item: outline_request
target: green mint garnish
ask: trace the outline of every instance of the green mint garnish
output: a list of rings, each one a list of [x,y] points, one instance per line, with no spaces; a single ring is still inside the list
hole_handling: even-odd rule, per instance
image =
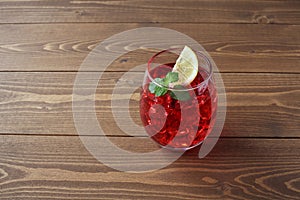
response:
[[[179,72],[169,72],[166,76],[165,81],[169,82],[168,83],[168,84],[171,83],[175,82],[179,80],[178,73]]]
[[[165,95],[168,91],[167,87],[168,89],[169,84],[175,82],[179,80],[177,72],[169,72],[166,76],[165,78],[156,78],[154,79],[156,83],[152,82],[149,84],[149,88],[148,88],[151,93],[155,94],[155,96],[160,96]],[[172,88],[177,89],[182,89],[182,91],[175,90],[171,91],[169,91],[170,96],[174,99],[178,100],[183,101],[189,100],[191,98],[189,92],[184,90],[185,88],[184,86],[180,85],[176,85]]]
[[[155,96],[161,96],[167,93],[168,91],[167,86],[168,88],[169,84],[175,82],[179,80],[177,72],[169,72],[166,76],[165,78],[155,78],[155,82],[157,83],[152,82],[149,84],[149,88],[148,88],[151,93],[155,94]],[[161,87],[162,85],[164,87]],[[158,83],[159,85],[157,85]],[[161,86],[159,86],[160,84]]]

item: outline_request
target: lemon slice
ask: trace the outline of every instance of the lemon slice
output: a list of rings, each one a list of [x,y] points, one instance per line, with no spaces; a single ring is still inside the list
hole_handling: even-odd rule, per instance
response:
[[[189,47],[187,46],[186,45],[180,54],[172,71],[178,73],[178,78],[180,79],[176,82],[172,83],[173,86],[178,85],[184,85],[184,86],[188,85],[194,80],[197,75],[198,71],[198,61],[197,56],[193,50]]]

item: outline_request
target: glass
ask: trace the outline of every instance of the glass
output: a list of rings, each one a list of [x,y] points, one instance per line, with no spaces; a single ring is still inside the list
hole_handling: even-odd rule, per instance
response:
[[[171,71],[182,49],[168,49],[155,54],[148,62],[148,66],[146,70],[140,97],[140,116],[146,131],[151,138],[160,145],[167,148],[187,150],[201,144],[211,131],[215,121],[217,104],[217,94],[212,73],[212,66],[207,56],[201,52],[195,52],[198,58],[198,73],[196,77],[190,84],[179,89],[175,89],[171,87],[164,87],[156,82],[154,78],[164,78],[167,73]],[[165,95],[157,96],[149,91],[148,86],[152,82],[159,86],[169,90]],[[187,96],[189,98],[179,98]]]

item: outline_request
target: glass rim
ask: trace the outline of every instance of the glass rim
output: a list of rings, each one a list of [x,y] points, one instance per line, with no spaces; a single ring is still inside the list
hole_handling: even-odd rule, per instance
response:
[[[165,86],[160,84],[155,81],[155,78],[152,77],[149,72],[150,70],[150,66],[153,62],[154,59],[161,54],[167,52],[172,52],[172,50],[178,50],[182,48],[171,48],[159,52],[152,56],[149,60],[147,64],[147,70],[146,68],[147,77],[155,84],[160,87],[165,88],[172,91],[188,91],[197,89],[207,85],[208,81],[209,80],[211,79],[213,71],[212,69],[212,65],[209,59],[205,54],[200,51],[196,51],[192,50],[196,53],[197,57],[200,56],[203,58],[208,65],[209,70],[208,72],[208,76],[204,78],[204,80],[200,83],[193,87],[190,85],[187,86],[191,86],[190,87],[182,89],[174,88],[168,86],[168,87]],[[198,64],[198,69],[200,66],[198,62]]]

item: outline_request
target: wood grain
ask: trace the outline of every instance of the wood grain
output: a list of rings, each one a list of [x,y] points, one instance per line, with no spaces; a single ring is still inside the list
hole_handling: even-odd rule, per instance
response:
[[[299,116],[300,103],[299,99],[300,93],[300,78],[299,74],[234,73],[225,73],[222,75],[226,87],[228,108],[227,117],[223,133],[223,137],[299,137],[300,114]],[[72,99],[73,83],[75,79],[76,73],[66,72],[62,73],[56,72],[28,72],[24,73],[20,72],[2,72],[0,75],[0,118],[1,134],[29,134],[68,135],[77,135],[73,122],[72,107]],[[99,83],[96,95],[96,110],[98,118],[105,132],[109,135],[125,135],[115,124],[111,111],[111,95],[116,83],[121,80],[131,82],[138,79],[128,80],[121,79],[123,72],[108,72],[103,74],[102,78]],[[136,123],[140,123],[139,116],[139,110],[138,103],[140,94],[136,93],[132,97],[132,101],[130,105],[131,116]],[[139,72],[132,72],[133,77],[143,77],[143,73]],[[117,108],[122,112],[129,108],[125,105]],[[92,112],[92,110],[85,107],[79,107],[85,112]],[[126,124],[129,119],[121,118],[120,120]],[[88,90],[92,85],[81,85]],[[117,98],[121,99],[128,98],[121,94]],[[93,100],[91,96],[83,96],[86,98]],[[86,72],[87,75],[92,73]]]
[[[71,0],[49,1],[36,0],[32,1],[22,0],[2,0],[0,3],[1,10],[0,15],[0,23],[44,23],[85,22],[139,22],[162,23],[170,22],[193,23],[239,23],[262,24],[266,23],[273,24],[300,24],[300,16],[299,12],[300,6],[300,2],[291,0],[287,1],[253,1],[249,0],[243,1],[231,0],[227,1],[219,0],[215,1],[203,0],[200,1],[196,0],[183,1],[173,0],[146,0],[140,1],[136,0],[126,1],[113,1],[93,0],[89,1],[81,0]]]
[[[177,161],[165,168],[155,172],[133,174],[129,173],[119,172],[103,165],[92,157],[85,149],[78,137],[24,136],[0,136],[0,199],[6,199],[120,199],[174,199],[178,200],[189,199],[273,199],[277,200],[286,199],[298,199],[300,179],[300,140],[286,139],[221,139],[210,154],[200,161],[197,156],[197,149],[187,152]],[[116,138],[109,138],[112,142],[129,151],[134,151],[140,149],[147,152],[157,148],[147,139],[140,140],[133,137],[126,138],[118,137]],[[146,155],[143,162],[154,164],[162,161],[150,159]],[[106,156],[115,157],[118,155],[109,154]],[[118,163],[122,165],[127,163]]]
[[[300,32],[300,26],[294,25],[279,25],[275,26],[269,25],[229,24],[180,24],[173,23],[162,25],[158,24],[154,26],[173,29],[188,35],[203,45],[215,61],[221,72],[277,72],[300,73],[300,37],[298,33]],[[115,24],[108,23],[94,24],[48,24],[0,25],[0,71],[77,71],[84,59],[93,48],[99,43],[114,34],[127,30],[140,27],[149,26],[149,24],[126,23],[126,24],[119,23]],[[152,54],[143,54],[143,52],[132,52],[117,60],[111,70],[116,71],[126,71],[137,64],[146,63]],[[126,41],[126,46],[131,45],[131,46],[142,47],[153,43],[153,41],[145,41],[143,44],[139,41]]]
[[[226,199],[280,200],[285,199],[298,200],[300,192],[300,87],[300,1],[234,0],[183,0],[110,0],[0,0],[0,200],[106,199],[181,200],[204,199],[222,200]],[[211,153],[203,159],[197,158],[199,147],[187,152],[175,162],[161,170],[136,174],[120,172],[106,166],[91,156],[79,138],[74,126],[72,108],[72,90],[77,71],[85,58],[100,42],[117,33],[140,27],[161,27],[173,29],[188,35],[203,45],[213,58],[222,74],[227,94],[227,117],[221,137]],[[140,50],[154,41],[126,41],[126,48],[139,47],[140,49],[123,55],[112,63],[104,74],[98,85],[95,104],[98,120],[111,142],[123,149],[135,152],[149,152],[159,148],[148,138],[142,135],[135,137],[125,135],[115,123],[111,110],[111,93],[116,83],[123,81],[133,84],[143,72],[138,70],[132,73],[135,79],[119,79],[123,74],[135,66],[146,63],[153,52]],[[129,109],[132,119],[139,125],[138,89],[132,96]],[[128,166],[128,161],[120,160],[120,155],[113,154],[106,143],[100,147],[106,151],[106,156],[113,159],[120,166]],[[145,155],[139,164],[149,166],[163,162],[163,160]],[[128,119],[120,116],[120,121],[128,127]],[[92,112],[90,108],[81,106],[79,111]],[[90,83],[82,86],[87,92],[91,87]],[[120,106],[119,110],[123,112],[127,110],[127,106]],[[90,135],[95,141],[104,137]],[[124,99],[124,94],[118,94],[118,99]],[[89,95],[79,96],[91,100]],[[107,46],[107,51],[112,51],[111,46]],[[83,72],[88,75],[96,72]]]

